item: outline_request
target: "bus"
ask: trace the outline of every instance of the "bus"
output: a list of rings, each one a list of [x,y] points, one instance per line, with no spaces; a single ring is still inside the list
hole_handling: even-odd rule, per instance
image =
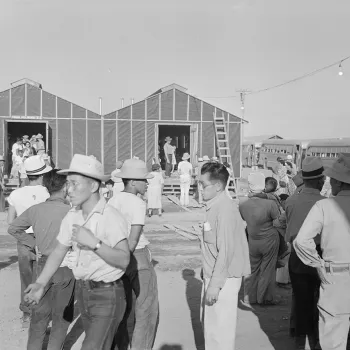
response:
[[[298,169],[301,167],[302,145],[302,140],[274,139],[270,139],[262,141],[260,150],[258,166],[268,169],[271,169],[277,165],[277,158],[281,157],[282,159],[286,159],[288,155],[292,155],[293,161],[296,165]]]
[[[306,156],[313,156],[320,157],[325,167],[330,167],[336,159],[341,152],[346,154],[350,153],[350,138],[344,138],[340,139],[315,140],[308,142],[306,150]]]

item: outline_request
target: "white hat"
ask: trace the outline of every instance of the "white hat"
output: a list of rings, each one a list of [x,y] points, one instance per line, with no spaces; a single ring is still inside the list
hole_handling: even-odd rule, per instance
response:
[[[199,157],[198,160],[198,162],[203,162],[203,158],[201,157]]]
[[[218,161],[218,157],[217,156],[213,156],[211,159],[211,161]]]
[[[291,155],[287,155],[287,160],[293,160],[293,156]]]
[[[144,161],[137,159],[129,159],[124,161],[122,168],[121,166],[121,171],[115,174],[115,177],[119,178],[130,179],[149,179],[154,177],[154,175],[150,174],[147,169],[146,163]]]
[[[173,139],[169,136],[168,135],[165,139],[165,141],[170,141]]]
[[[324,171],[324,175],[334,179],[345,183],[350,184],[350,155],[340,154],[337,160],[333,163],[332,167],[328,168]]]
[[[43,137],[44,136],[39,133],[40,134],[36,135],[37,140],[38,139],[42,139]]]
[[[5,159],[3,155],[0,155],[0,161],[5,161]]]
[[[28,158],[24,161],[24,165],[26,172],[27,175],[41,175],[47,173],[52,170],[52,166],[47,166],[45,162],[40,155],[35,155],[37,156],[32,156]]]
[[[186,160],[190,158],[190,154],[186,152],[186,153],[183,154],[182,160]]]
[[[306,157],[303,162],[302,165],[302,178],[307,180],[308,179],[315,179],[320,178],[324,176],[323,173],[324,169],[322,161],[320,157]]]
[[[58,174],[67,175],[71,173],[76,173],[88,177],[99,180],[103,182],[107,181],[112,177],[109,175],[104,175],[102,165],[95,157],[91,156],[87,156],[79,154],[75,154],[72,160],[68,169],[61,170],[57,172]]]
[[[210,158],[206,155],[203,156],[203,161],[210,161]]]

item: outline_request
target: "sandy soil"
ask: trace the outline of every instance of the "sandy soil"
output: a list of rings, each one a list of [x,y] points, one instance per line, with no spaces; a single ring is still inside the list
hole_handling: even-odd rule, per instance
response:
[[[146,234],[151,242],[151,248],[158,278],[160,305],[160,321],[154,349],[161,350],[203,350],[203,335],[199,318],[200,295],[202,283],[199,277],[200,258],[199,243],[195,241],[190,241],[171,231],[164,229],[163,223],[175,223],[188,226],[198,223],[204,215],[200,210],[192,213],[181,212],[171,204],[165,202],[165,213],[162,218],[154,217],[147,219]],[[281,301],[280,305],[272,307],[258,307],[253,310],[247,309],[239,302],[237,338],[237,350],[271,350],[290,350],[294,349],[292,340],[288,337],[289,319],[289,312],[291,293],[290,289],[278,289],[277,294]],[[18,308],[19,298],[19,279],[15,241],[6,232],[5,216],[0,217],[0,289],[2,298],[0,298],[0,329],[1,349],[12,350],[26,349],[27,329],[22,329],[19,321],[20,313]],[[79,349],[84,336],[78,314],[70,330],[64,349]]]

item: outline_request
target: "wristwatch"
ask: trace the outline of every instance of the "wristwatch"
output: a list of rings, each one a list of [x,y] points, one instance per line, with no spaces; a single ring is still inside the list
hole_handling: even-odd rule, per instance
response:
[[[94,249],[93,250],[94,252],[98,250],[102,245],[103,242],[100,240],[96,245]]]

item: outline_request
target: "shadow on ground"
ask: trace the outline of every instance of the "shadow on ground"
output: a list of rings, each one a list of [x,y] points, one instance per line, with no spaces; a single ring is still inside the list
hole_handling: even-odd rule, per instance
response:
[[[16,256],[10,256],[7,261],[1,262],[0,263],[0,270],[5,268],[9,266],[18,261],[18,257]]]

